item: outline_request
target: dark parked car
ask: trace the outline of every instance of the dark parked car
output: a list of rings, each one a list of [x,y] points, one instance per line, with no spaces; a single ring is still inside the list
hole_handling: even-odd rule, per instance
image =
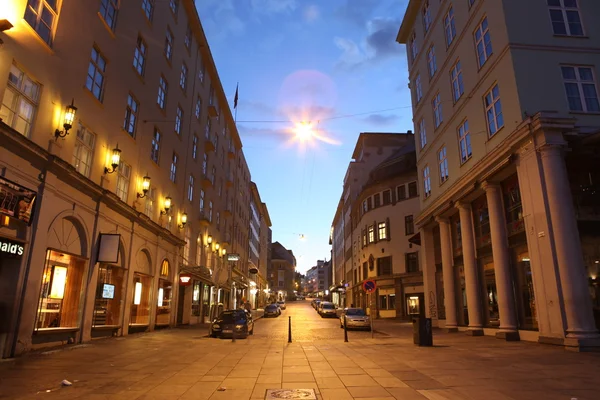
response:
[[[271,317],[269,316],[277,317],[281,314],[281,310],[277,304],[270,304],[265,307],[264,312],[264,317]]]
[[[231,337],[235,332],[235,337],[238,338],[246,337],[253,334],[254,323],[250,314],[243,310],[229,310],[221,313],[211,324],[209,333],[211,337]]]

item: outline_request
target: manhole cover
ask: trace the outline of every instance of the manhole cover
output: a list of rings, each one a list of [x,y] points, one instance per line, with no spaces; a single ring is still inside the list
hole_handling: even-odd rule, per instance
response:
[[[316,400],[314,389],[268,389],[267,391],[265,400],[284,399],[295,399],[312,400]]]

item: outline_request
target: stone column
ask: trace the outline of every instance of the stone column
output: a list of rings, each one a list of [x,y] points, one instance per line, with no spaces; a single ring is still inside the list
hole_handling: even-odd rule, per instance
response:
[[[500,324],[500,330],[496,335],[497,338],[509,340],[519,340],[519,334],[517,330],[517,325],[516,310],[512,280],[510,268],[510,257],[505,215],[502,200],[502,191],[500,185],[496,183],[484,182],[482,186],[486,193],[489,216],[492,249],[494,264],[496,286],[498,291],[498,300]]]
[[[440,230],[441,252],[445,303],[446,317],[446,325],[445,327],[448,332],[458,332],[457,315],[456,292],[452,252],[452,247],[450,225],[448,220],[440,217],[436,217]]]
[[[467,295],[467,299],[469,323],[467,334],[474,336],[479,336],[483,335],[483,330],[482,309],[480,284],[478,275],[477,264],[475,249],[475,240],[473,228],[471,204],[460,202],[456,205],[459,211],[461,226],[463,259],[465,274],[465,282]]]
[[[432,326],[437,327],[438,322],[436,286],[435,275],[436,271],[434,241],[433,229],[429,227],[423,227],[420,229],[421,243],[421,248],[419,252],[420,266],[423,275],[424,299],[424,304],[420,304],[421,311],[426,317],[432,319]],[[425,312],[423,313],[423,307],[425,307]]]
[[[562,152],[562,146],[556,145],[544,145],[540,150],[549,211],[560,280],[560,287],[562,292],[563,306],[567,327],[565,345],[571,347],[600,346],[600,337],[595,326],[591,302],[587,285],[580,239],[566,167]]]

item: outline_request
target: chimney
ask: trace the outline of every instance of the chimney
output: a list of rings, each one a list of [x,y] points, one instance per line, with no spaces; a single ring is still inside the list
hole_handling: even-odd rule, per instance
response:
[[[408,134],[412,135],[413,134],[412,130],[408,130],[407,133]]]

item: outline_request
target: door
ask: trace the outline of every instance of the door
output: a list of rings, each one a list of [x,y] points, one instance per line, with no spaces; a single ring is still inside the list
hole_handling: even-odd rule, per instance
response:
[[[189,287],[180,286],[177,305],[177,325],[179,325],[183,324],[184,303],[185,297],[185,293],[188,288]]]

